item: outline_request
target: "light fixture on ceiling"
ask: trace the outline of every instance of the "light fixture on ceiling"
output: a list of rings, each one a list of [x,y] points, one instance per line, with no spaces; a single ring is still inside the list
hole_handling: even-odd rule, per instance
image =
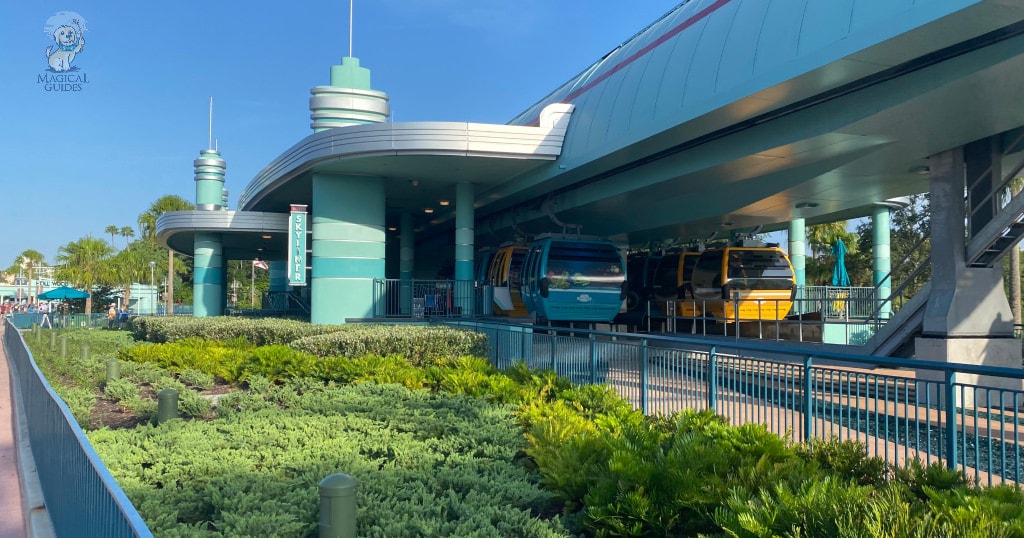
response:
[[[723,227],[730,227],[734,225],[734,222],[730,221],[724,221],[726,222],[722,222],[721,225]]]
[[[909,169],[908,172],[912,174],[919,175],[927,175],[930,171],[929,166],[917,166]]]
[[[426,208],[425,207],[424,212],[428,214],[432,214],[434,211],[434,209],[432,208]]]
[[[261,252],[265,249],[261,248],[257,248],[257,251]]]
[[[815,202],[800,202],[796,204],[795,203],[795,208],[799,209],[808,208],[813,208],[818,207],[819,204]]]
[[[268,234],[264,234],[260,237],[262,237],[262,239],[271,239],[272,236]]]
[[[387,229],[390,231],[397,231],[397,227],[393,226],[389,226]]]
[[[440,200],[439,202],[441,206],[448,206],[450,203],[450,201],[448,200]]]
[[[412,179],[408,181],[411,185],[411,186],[415,188],[419,186],[420,183],[418,179]]]

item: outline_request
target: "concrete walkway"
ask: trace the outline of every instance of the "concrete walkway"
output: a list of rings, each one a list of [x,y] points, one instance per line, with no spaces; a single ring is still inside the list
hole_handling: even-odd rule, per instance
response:
[[[26,502],[22,490],[19,472],[18,443],[15,434],[17,423],[17,414],[13,405],[11,377],[9,367],[3,346],[0,344],[0,538],[28,537],[26,519]]]

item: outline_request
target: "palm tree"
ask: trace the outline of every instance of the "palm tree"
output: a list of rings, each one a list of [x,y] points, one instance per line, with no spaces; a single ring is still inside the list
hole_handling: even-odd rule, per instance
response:
[[[149,261],[140,250],[131,250],[126,248],[109,259],[103,272],[104,280],[111,284],[123,286],[124,305],[129,305],[131,296],[131,284],[138,282],[142,282],[149,273]]]
[[[160,215],[166,212],[173,211],[182,211],[194,209],[194,205],[181,197],[176,195],[164,195],[152,203],[149,209],[139,215],[138,220],[142,238],[151,240],[155,238],[156,222]]]
[[[26,271],[31,275],[32,268],[41,265],[45,258],[43,254],[33,249],[27,249],[16,257],[9,268],[3,271],[8,274],[17,274]]]
[[[55,274],[58,279],[64,280],[91,293],[96,284],[103,282],[108,272],[105,262],[113,252],[113,248],[105,242],[90,235],[78,240],[61,246],[58,250],[56,261],[63,265],[57,269]],[[86,300],[86,313],[91,315],[92,301],[91,295]]]
[[[133,228],[129,226],[124,226],[116,233],[126,239],[126,249],[130,249],[130,245],[129,238],[135,237],[135,232]]]
[[[111,235],[111,246],[114,246],[114,237],[118,232],[118,227],[114,225],[109,225],[105,228],[104,232]]]

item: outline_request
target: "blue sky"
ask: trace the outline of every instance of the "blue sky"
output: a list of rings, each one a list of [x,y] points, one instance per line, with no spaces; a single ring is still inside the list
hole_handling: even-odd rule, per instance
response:
[[[232,209],[240,192],[265,164],[309,133],[308,89],[328,82],[329,68],[348,53],[348,1],[245,2],[183,0],[171,3],[67,0],[57,2],[5,2],[0,9],[0,162],[0,199],[4,208],[0,234],[0,267],[5,267],[24,249],[39,249],[51,262],[60,245],[90,234],[110,240],[103,230],[108,225],[137,227],[136,217],[161,195],[175,194],[194,201],[193,160],[208,143],[208,98],[215,97],[214,134],[227,164]],[[676,5],[680,0],[355,0],[354,56],[373,72],[372,87],[389,93],[394,121],[464,121],[504,123]],[[48,19],[61,11],[73,11],[85,18],[85,46],[72,65],[88,80],[79,91],[47,91],[37,77],[49,73],[45,49],[55,42],[43,31]]]

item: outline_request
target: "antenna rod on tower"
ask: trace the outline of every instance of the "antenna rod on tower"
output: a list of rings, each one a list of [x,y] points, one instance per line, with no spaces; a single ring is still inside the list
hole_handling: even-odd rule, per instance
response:
[[[352,41],[353,25],[353,6],[354,0],[350,0],[350,11],[349,16],[350,14],[349,37],[349,57],[352,57],[353,49]]]
[[[211,95],[210,99],[209,112],[209,126],[208,145],[208,149],[213,149],[212,131],[213,103],[213,98]]]

